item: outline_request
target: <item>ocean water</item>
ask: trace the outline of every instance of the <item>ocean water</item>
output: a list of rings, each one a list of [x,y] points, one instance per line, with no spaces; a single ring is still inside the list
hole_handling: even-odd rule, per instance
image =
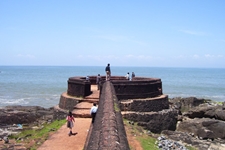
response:
[[[54,106],[59,103],[60,95],[67,90],[67,81],[69,77],[78,76],[96,75],[98,74],[105,75],[105,66],[0,66],[0,107],[11,105],[34,105],[41,106],[46,108]],[[216,101],[221,102],[225,101],[225,69],[199,68],[169,68],[147,67],[117,67],[111,66],[112,75],[125,76],[127,72],[135,72],[136,76],[143,77],[147,77],[158,78],[162,79],[163,93],[168,95],[169,98],[178,97],[187,97],[192,96],[200,98],[210,99]]]

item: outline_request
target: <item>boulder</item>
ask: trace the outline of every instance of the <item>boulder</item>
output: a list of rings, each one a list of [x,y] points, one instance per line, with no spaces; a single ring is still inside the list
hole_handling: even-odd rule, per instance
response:
[[[222,109],[225,110],[225,102],[223,102],[222,105]]]
[[[160,133],[164,130],[174,130],[172,131],[176,130],[177,119],[178,115],[178,111],[171,109],[166,109],[168,110],[159,111],[161,112],[156,112],[156,113],[153,117],[152,119],[147,122],[146,127],[147,129],[154,133]]]
[[[207,118],[195,118],[193,119],[189,119],[183,120],[183,121],[178,123],[177,127],[177,131],[191,133],[196,136],[200,137],[202,139],[212,139],[219,138],[224,139],[225,137],[225,122],[223,121]]]
[[[123,117],[129,120],[133,121],[138,122],[138,125],[142,126],[154,133],[159,133],[164,130],[176,130],[176,126],[178,114],[178,111],[173,109],[167,109],[157,112],[127,112],[123,114]]]
[[[5,107],[0,109],[0,124],[28,124],[33,122],[40,118],[44,120],[53,120],[54,109],[52,108],[45,108],[38,106],[7,106]]]
[[[178,109],[182,111],[180,112],[184,112],[187,111],[191,108],[198,106],[201,104],[205,103],[211,100],[202,99],[198,99],[195,97],[189,97],[185,98],[177,97],[175,98],[171,98],[169,101],[172,106],[173,107]]]
[[[191,108],[188,112],[184,112],[183,115],[184,116],[191,118],[214,118],[220,120],[225,121],[225,109],[224,111],[223,106],[219,105],[202,104],[197,107]]]

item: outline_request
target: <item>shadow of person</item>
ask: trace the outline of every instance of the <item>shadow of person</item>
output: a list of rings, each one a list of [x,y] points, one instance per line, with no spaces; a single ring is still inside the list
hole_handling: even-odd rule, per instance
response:
[[[75,133],[70,134],[75,136],[77,133],[78,135],[77,131],[76,133]]]

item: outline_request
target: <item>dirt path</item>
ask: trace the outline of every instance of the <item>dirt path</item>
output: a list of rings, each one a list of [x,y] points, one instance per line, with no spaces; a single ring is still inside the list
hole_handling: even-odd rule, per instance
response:
[[[81,150],[85,147],[84,146],[89,129],[91,123],[91,119],[89,118],[76,118],[75,126],[73,128],[73,133],[77,133],[76,135],[68,136],[69,129],[66,126],[66,124],[62,126],[59,130],[48,138],[38,149],[39,150],[77,150]]]
[[[76,135],[68,136],[68,133],[69,131],[65,124],[56,132],[49,137],[38,149],[39,150],[83,150],[86,139],[91,123],[91,118],[76,118],[76,120],[75,125],[73,129],[73,133],[77,133]],[[126,126],[126,130],[129,144],[131,148],[131,150],[143,150],[140,144],[132,134],[130,133],[128,128]]]

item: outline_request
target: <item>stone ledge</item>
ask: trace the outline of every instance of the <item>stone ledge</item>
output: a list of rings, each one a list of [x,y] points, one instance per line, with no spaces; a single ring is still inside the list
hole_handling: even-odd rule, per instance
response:
[[[130,111],[143,112],[160,111],[164,109],[168,109],[169,108],[168,95],[162,95],[160,96],[152,98],[138,99],[136,99],[120,101],[120,105],[121,111],[125,111],[129,110]]]
[[[89,109],[74,109],[72,112],[73,116],[76,118],[91,118],[90,111]]]

